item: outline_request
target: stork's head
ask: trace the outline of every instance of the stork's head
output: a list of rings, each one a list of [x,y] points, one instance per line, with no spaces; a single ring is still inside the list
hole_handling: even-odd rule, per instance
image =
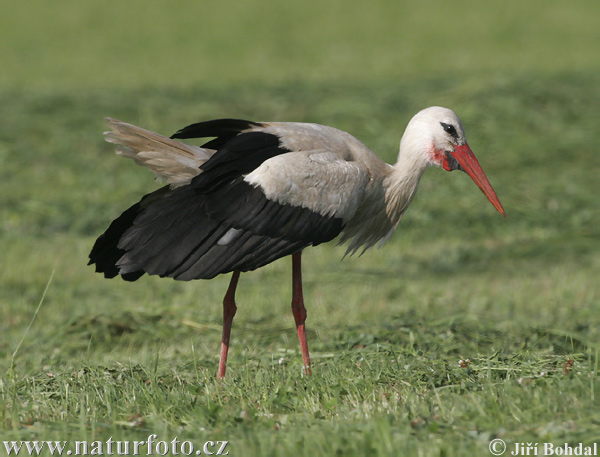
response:
[[[460,170],[467,173],[501,215],[506,217],[505,212],[495,192],[467,142],[462,123],[456,114],[450,109],[434,106],[425,109],[416,114],[408,124],[401,143],[401,153],[405,149],[419,155],[419,159],[427,166],[439,166],[447,171]]]

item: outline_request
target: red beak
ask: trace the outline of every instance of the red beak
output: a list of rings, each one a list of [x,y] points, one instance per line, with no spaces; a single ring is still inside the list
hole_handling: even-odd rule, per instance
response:
[[[460,165],[464,171],[468,174],[475,183],[484,194],[490,202],[503,217],[506,218],[505,212],[494,190],[472,151],[466,142],[464,145],[456,146],[452,155]]]

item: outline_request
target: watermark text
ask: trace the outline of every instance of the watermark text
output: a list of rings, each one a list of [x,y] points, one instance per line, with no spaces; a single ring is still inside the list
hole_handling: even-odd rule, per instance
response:
[[[498,438],[491,441],[489,445],[489,450],[492,455],[497,456],[505,455],[516,456],[598,456],[598,443],[586,444],[581,443],[573,444],[564,443],[564,444],[545,443],[529,442],[517,442],[509,445],[503,440]]]
[[[152,456],[179,455],[188,456],[192,455],[221,456],[229,455],[228,448],[228,441],[207,441],[197,446],[191,441],[181,441],[176,437],[170,441],[158,440],[157,434],[150,434],[146,440],[139,441],[117,440],[110,439],[103,441],[98,440],[90,442],[86,441],[2,441],[7,455],[39,455],[43,453],[58,456],[120,455],[133,456],[147,455]]]

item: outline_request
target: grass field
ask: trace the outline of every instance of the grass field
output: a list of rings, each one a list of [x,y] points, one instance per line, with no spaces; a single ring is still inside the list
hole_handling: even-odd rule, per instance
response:
[[[228,441],[229,456],[491,455],[487,446],[495,437],[513,443],[591,444],[600,441],[600,224],[598,148],[600,141],[600,64],[597,2],[504,2],[495,6],[468,1],[280,3],[265,2],[128,2],[115,6],[69,1],[59,6],[43,2],[15,3],[0,19],[0,305],[0,440],[146,440],[151,433],[164,441]],[[398,232],[384,248],[340,261],[345,249],[332,244],[306,250],[304,257],[309,342],[314,364],[312,377],[301,377],[301,359],[289,304],[291,298],[289,258],[241,277],[227,379],[216,381],[222,301],[229,277],[188,283],[145,277],[134,283],[104,279],[85,264],[93,241],[120,212],[157,186],[149,172],[115,156],[102,137],[105,116],[116,117],[168,135],[190,122],[219,117],[320,122],[350,131],[388,161],[394,161],[402,129],[416,111],[433,103],[451,107],[461,116],[471,145],[509,214],[503,221],[465,174],[428,170]]]

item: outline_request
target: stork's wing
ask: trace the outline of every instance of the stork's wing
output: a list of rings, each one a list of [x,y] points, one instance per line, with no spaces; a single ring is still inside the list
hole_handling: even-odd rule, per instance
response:
[[[288,151],[281,136],[256,129],[226,139],[219,137],[204,145],[218,148],[209,160],[200,166],[202,172],[188,184],[174,189],[165,188],[147,196],[114,221],[104,235],[99,238],[90,256],[90,263],[96,263],[97,269],[109,277],[121,274],[126,279],[135,280],[145,272],[185,280],[211,277],[234,270],[252,270],[309,246],[328,241],[336,237],[356,211],[369,176],[364,165],[342,159],[339,152],[327,150]],[[304,147],[310,150],[310,138],[305,137]]]

